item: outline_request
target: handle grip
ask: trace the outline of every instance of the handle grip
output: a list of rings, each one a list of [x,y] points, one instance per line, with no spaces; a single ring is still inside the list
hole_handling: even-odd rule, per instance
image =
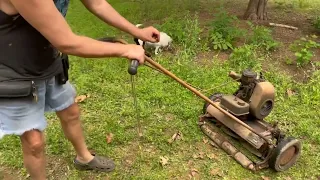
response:
[[[235,80],[238,81],[239,81],[241,77],[242,76],[233,71],[232,70],[229,74],[229,78],[230,77]]]
[[[137,60],[132,60],[128,69],[128,73],[132,75],[133,75],[137,74],[137,70],[139,65],[139,61]]]

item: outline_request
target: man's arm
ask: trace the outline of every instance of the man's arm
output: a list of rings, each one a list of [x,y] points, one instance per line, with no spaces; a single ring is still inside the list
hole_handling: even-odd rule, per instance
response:
[[[109,43],[98,41],[87,37],[81,36],[74,34],[64,18],[57,9],[52,0],[28,0],[27,2],[24,0],[10,0],[12,4],[23,18],[27,21],[36,29],[54,46],[59,50],[64,53],[77,56],[84,57],[116,57],[135,58],[143,61],[142,56],[144,53],[139,48],[141,47],[134,45],[125,45],[121,44]],[[141,52],[135,54],[134,51]]]
[[[138,28],[127,20],[122,16],[105,0],[81,0],[81,1],[88,10],[97,17],[106,23],[121,30],[141,39],[145,40],[143,41],[157,42],[159,39],[160,34],[159,31],[152,27],[149,27],[144,29],[140,29]]]
[[[139,36],[140,31],[138,30],[141,30],[128,21],[122,16],[105,0],[81,0],[81,1],[88,10],[97,17],[106,23],[121,30],[122,31],[126,32],[134,36]]]

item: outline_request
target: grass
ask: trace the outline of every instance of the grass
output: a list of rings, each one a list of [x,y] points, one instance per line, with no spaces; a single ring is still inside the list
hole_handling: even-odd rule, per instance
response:
[[[47,115],[49,125],[46,131],[47,145],[47,154],[51,161],[48,170],[51,174],[52,179],[183,179],[189,179],[190,172],[194,169],[198,171],[193,178],[208,179],[258,179],[264,176],[273,179],[317,179],[320,175],[320,135],[319,131],[320,125],[318,108],[320,96],[320,71],[315,72],[308,84],[303,84],[296,82],[276,68],[270,69],[265,73],[266,78],[276,86],[276,107],[267,120],[271,122],[278,121],[280,127],[288,135],[302,139],[303,149],[302,155],[297,164],[288,171],[281,173],[276,173],[271,170],[266,170],[256,173],[252,173],[244,169],[222,151],[203,142],[204,135],[197,126],[198,117],[201,113],[203,101],[171,79],[146,67],[140,67],[136,85],[137,96],[144,136],[139,138],[137,132],[137,124],[131,91],[130,77],[127,71],[127,62],[123,59],[87,59],[71,57],[71,80],[80,95],[90,93],[90,97],[80,104],[82,111],[82,120],[88,146],[99,154],[111,156],[115,161],[117,165],[115,172],[108,174],[76,171],[72,165],[72,160],[75,155],[71,145],[64,137],[57,118],[52,114]],[[206,66],[200,65],[194,60],[197,52],[198,41],[190,41],[188,46],[184,46],[186,39],[181,39],[177,45],[179,49],[177,57],[169,54],[154,57],[158,62],[178,76],[191,84],[202,89],[208,89],[218,86],[228,80],[227,74],[231,70],[239,70],[251,66],[258,70],[263,70],[262,63],[266,61],[271,62],[267,55],[256,52],[250,45],[240,47],[228,61],[218,61],[213,57],[205,60],[213,62]],[[176,20],[177,27],[184,28],[190,27],[183,25],[185,12],[199,10],[200,4],[189,1],[166,1],[169,5],[158,1],[134,1],[120,2],[115,0],[110,2],[124,16],[134,23],[144,22],[149,18],[161,24],[161,19],[176,11],[173,5],[180,3],[178,10],[182,12]],[[115,29],[105,25],[92,15],[77,1],[71,1],[71,8],[68,15],[68,21],[75,32],[93,37],[124,35]],[[19,138],[9,135],[0,142],[0,163],[2,167],[8,167],[18,172],[23,178],[27,175],[23,168]],[[205,94],[208,96],[215,91],[227,93],[233,93],[237,87],[237,83],[230,83]],[[183,30],[177,31],[176,38],[187,38],[199,34],[201,27],[192,27],[195,31],[188,31],[185,35]],[[169,144],[168,141],[175,132],[181,132],[183,136],[182,140]],[[106,144],[106,136],[109,132],[114,135],[112,143]],[[159,6],[166,9],[168,13],[149,10]],[[168,158],[168,164],[163,167],[160,163],[160,157]],[[288,88],[294,90],[298,95],[288,97],[287,92]],[[167,23],[163,28],[170,29],[176,27]],[[197,22],[196,16],[191,16],[188,21]],[[204,154],[202,158],[194,158],[197,153]],[[207,157],[214,154],[213,160]]]

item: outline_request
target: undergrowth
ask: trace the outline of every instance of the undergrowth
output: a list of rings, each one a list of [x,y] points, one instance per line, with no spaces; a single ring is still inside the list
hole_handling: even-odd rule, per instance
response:
[[[313,25],[319,33],[320,31],[320,16],[316,16],[318,17],[314,17],[316,18],[314,19],[312,25],[313,23]]]
[[[215,50],[223,50],[232,49],[234,48],[234,44],[237,39],[244,36],[246,33],[246,31],[242,29],[237,28],[239,21],[237,17],[232,15],[228,14],[223,7],[220,7],[215,14],[213,19],[210,24],[209,37],[211,47]]]
[[[249,22],[248,23],[252,31],[252,35],[248,37],[248,43],[253,45],[266,51],[273,51],[277,49],[280,45],[280,42],[274,40],[274,39],[272,36],[272,30],[269,29],[263,26],[256,25],[256,27],[253,23]]]
[[[311,59],[314,55],[313,49],[320,48],[320,43],[316,42],[317,36],[314,35],[310,37],[309,36],[303,37],[295,41],[294,42],[294,43],[290,45],[290,50],[294,52],[295,52],[296,59],[297,65],[301,67],[306,65],[310,63],[311,61]]]
[[[203,30],[200,26],[199,22],[199,18],[197,14],[191,15],[190,13],[186,13],[184,17],[178,21],[176,16],[170,17],[167,18],[165,22],[160,25],[158,24],[153,25],[158,28],[162,31],[166,32],[172,37],[174,41],[176,46],[179,46],[183,48],[181,50],[185,51],[185,54],[194,56],[197,53],[206,49],[205,44],[201,43],[201,34]]]

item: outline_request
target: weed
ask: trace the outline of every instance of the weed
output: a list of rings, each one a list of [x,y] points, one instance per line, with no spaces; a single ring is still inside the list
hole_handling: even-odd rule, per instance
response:
[[[230,48],[233,49],[234,43],[236,39],[244,35],[246,32],[245,30],[241,30],[235,26],[239,23],[238,17],[230,15],[222,8],[224,7],[220,7],[217,12],[213,20],[211,21],[209,33],[209,39],[214,50],[215,49],[225,50]]]
[[[313,40],[317,38],[317,36],[312,36],[310,39],[309,36],[304,37],[306,38],[302,38],[298,40],[294,41],[294,43],[290,45],[290,47],[291,51],[295,52],[296,59],[297,63],[297,65],[301,67],[306,65],[306,64],[310,63],[311,59],[314,55],[312,49],[316,48],[320,48],[320,44]]]
[[[164,23],[160,25],[155,25],[160,29],[169,34],[177,45],[183,46],[184,50],[187,54],[194,55],[198,52],[202,50],[201,42],[200,43],[202,29],[200,27],[198,19],[198,15],[191,16],[189,12],[179,21],[178,22],[176,17],[169,17]]]
[[[260,60],[256,52],[256,48],[252,45],[250,45],[246,44],[242,46],[234,49],[229,59],[231,66],[237,70],[240,71],[243,69],[248,69],[246,68],[253,69],[259,69],[261,65],[260,64]]]
[[[320,32],[320,16],[317,16],[314,20],[313,22],[313,26]]]
[[[251,28],[253,33],[252,36],[249,37],[248,42],[249,43],[254,45],[267,51],[272,51],[276,50],[279,46],[280,44],[279,42],[274,40],[272,36],[272,31],[269,29],[262,26],[255,26],[250,22],[248,22]]]
[[[289,58],[286,58],[285,63],[288,65],[292,65],[293,64],[293,60]]]

